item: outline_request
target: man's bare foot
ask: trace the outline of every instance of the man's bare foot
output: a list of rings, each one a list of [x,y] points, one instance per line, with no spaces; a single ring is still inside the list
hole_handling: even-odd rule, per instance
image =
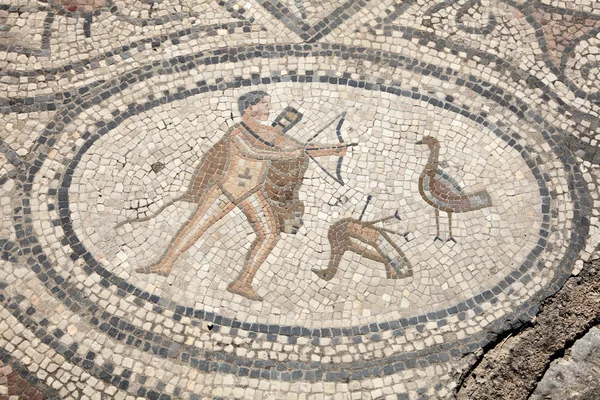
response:
[[[148,274],[154,273],[161,276],[168,276],[170,273],[171,268],[169,268],[165,267],[160,264],[156,264],[151,266],[146,267],[142,267],[135,269],[135,272],[139,273]]]
[[[261,301],[264,299],[256,293],[250,284],[248,284],[242,281],[234,281],[228,285],[227,290],[231,293],[239,295],[247,298],[254,301]]]

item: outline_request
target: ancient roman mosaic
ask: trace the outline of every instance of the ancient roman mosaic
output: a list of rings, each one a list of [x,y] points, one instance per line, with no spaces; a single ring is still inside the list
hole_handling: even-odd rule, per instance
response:
[[[557,291],[584,261],[595,258],[598,239],[598,132],[600,53],[600,8],[594,1],[449,0],[441,1],[349,0],[345,1],[287,0],[212,1],[12,0],[0,2],[0,160],[0,265],[0,398],[55,399],[232,399],[405,399],[452,398],[463,373],[473,365],[479,350],[534,317],[542,300]]]

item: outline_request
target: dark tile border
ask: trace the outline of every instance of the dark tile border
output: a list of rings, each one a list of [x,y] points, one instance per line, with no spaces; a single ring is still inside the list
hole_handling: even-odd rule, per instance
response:
[[[323,38],[332,31],[366,6],[372,0],[348,0],[325,16],[317,23],[313,25],[309,25],[296,15],[286,6],[278,0],[257,0],[266,10],[290,29],[306,42],[315,42]]]
[[[401,9],[391,13],[374,27],[364,25],[370,35],[377,36],[376,29],[381,29],[384,36],[392,36],[393,32],[397,32],[407,39],[419,39],[419,44],[425,46],[433,42],[437,50],[449,49],[452,54],[456,55],[460,52],[466,53],[468,58],[478,57],[478,64],[488,65],[495,70],[503,73],[516,84],[543,91],[542,100],[556,102],[558,114],[570,114],[570,119],[579,124],[584,120],[589,123],[589,127],[584,131],[596,131],[600,126],[600,122],[595,114],[584,111],[572,106],[535,75],[514,65],[498,56],[475,48],[452,42],[423,29],[396,24],[395,20],[406,10]],[[539,9],[549,12],[556,12],[589,19],[600,20],[600,16],[588,13],[544,5],[539,0],[535,0],[521,5],[512,0],[500,0],[505,4],[521,12],[534,30],[540,48],[544,51],[543,56],[544,62],[557,77],[559,81],[563,82],[573,93],[577,92],[579,97],[598,102],[596,96],[600,96],[600,92],[593,93],[591,97],[572,83],[564,73],[564,67],[555,65],[548,55],[543,28],[530,14]],[[600,164],[600,148],[594,146],[572,134],[569,145],[584,160],[594,164]],[[435,5],[424,12],[424,16],[430,15],[442,9],[457,3],[457,0],[446,0]],[[487,34],[493,23],[495,18],[488,20],[488,25],[477,34],[483,35]],[[571,45],[565,51],[561,65],[565,63],[568,58],[567,53],[573,49]],[[573,46],[586,38],[582,37],[572,43]],[[460,24],[460,19],[457,23],[459,29],[466,30]],[[424,27],[431,27],[428,23],[424,21]],[[412,4],[412,0],[407,0],[406,4]],[[598,30],[594,30],[591,34],[597,34]],[[465,10],[467,4],[460,9]],[[578,132],[583,136],[585,132]]]
[[[52,25],[54,22],[55,12],[49,11],[47,7],[38,7],[39,12],[47,12],[43,25],[43,30],[41,42],[39,48],[32,48],[15,45],[10,45],[0,44],[0,51],[4,51],[9,53],[13,52],[30,56],[38,56],[36,57],[50,56],[51,52],[50,47],[50,42],[52,30]],[[0,10],[10,13],[16,13],[20,14],[23,12],[21,7],[4,4],[0,6]]]
[[[525,275],[532,267],[537,265],[537,258],[545,249],[550,232],[550,194],[546,184],[546,178],[539,170],[536,159],[530,155],[528,150],[517,144],[517,139],[506,134],[499,128],[490,129],[491,125],[486,119],[448,101],[442,101],[417,92],[413,90],[408,90],[349,79],[301,75],[260,77],[256,80],[262,84],[282,82],[318,82],[359,88],[384,92],[424,102],[460,115],[477,123],[497,136],[518,152],[530,169],[537,181],[542,202],[542,224],[537,247],[532,250],[518,270],[511,272],[495,286],[467,300],[446,309],[409,318],[346,328],[330,328],[310,329],[298,326],[285,326],[243,322],[199,309],[190,308],[144,291],[107,270],[87,250],[74,231],[69,208],[69,190],[73,175],[83,155],[93,146],[95,142],[131,117],[160,105],[207,92],[224,90],[222,86],[200,85],[193,89],[156,99],[143,104],[130,104],[125,112],[114,115],[113,119],[99,124],[97,133],[86,132],[82,137],[85,141],[68,166],[66,172],[61,178],[58,191],[48,196],[55,199],[51,206],[58,210],[60,218],[59,222],[64,231],[65,238],[76,255],[84,260],[89,268],[87,272],[99,274],[110,284],[141,299],[166,308],[178,314],[226,326],[254,332],[311,337],[326,337],[347,336],[378,332],[430,322],[444,321],[445,317],[476,308],[483,303],[490,301]],[[245,82],[240,76],[229,81],[222,82],[226,89],[253,86],[251,81]]]
[[[33,386],[41,393],[45,396],[46,400],[60,400],[61,397],[57,391],[44,383],[32,373],[9,352],[3,348],[0,348],[0,360],[6,365],[10,365],[13,370],[17,371],[17,373],[31,385]]]
[[[557,278],[532,301],[525,304],[505,319],[511,321],[528,320],[535,315],[538,301],[557,290],[568,276],[573,263],[584,243],[589,223],[587,217],[590,211],[591,201],[575,159],[565,145],[565,134],[553,127],[522,104],[515,104],[515,100],[491,85],[472,77],[460,78],[452,69],[440,68],[390,53],[376,52],[362,48],[322,45],[261,46],[257,48],[220,50],[215,54],[200,53],[194,56],[180,57],[156,65],[156,74],[167,74],[188,69],[195,62],[194,68],[204,64],[235,59],[240,60],[262,57],[283,57],[292,53],[300,56],[325,55],[357,59],[366,59],[393,66],[403,66],[423,75],[446,76],[463,86],[510,109],[522,119],[527,117],[535,120],[544,136],[564,165],[569,178],[571,193],[575,206],[573,222],[578,229],[573,232],[570,246],[557,271]],[[60,278],[52,268],[32,233],[29,200],[23,199],[23,207],[14,211],[15,228],[22,250],[30,266],[55,295],[76,312],[82,310],[75,300],[79,296],[76,289]],[[97,90],[94,97],[75,102],[63,112],[49,125],[37,142],[34,151],[38,154],[32,165],[20,174],[21,188],[25,196],[30,194],[32,180],[45,159],[45,153],[55,142],[55,137],[75,115],[99,101],[127,87],[128,76],[119,79],[102,86],[103,93]],[[367,90],[380,90],[399,95],[413,96],[413,92],[402,90],[398,88],[341,78],[322,77],[330,84],[356,85]],[[467,352],[474,350],[490,340],[487,336],[493,333],[491,328],[479,336],[471,338],[465,348]],[[369,325],[347,332],[319,331],[314,337],[331,336],[345,334],[360,335],[372,332]],[[419,362],[419,366],[442,361],[439,356],[444,354],[443,347],[454,346],[450,343],[436,348],[437,354]],[[426,315],[407,320],[408,326],[439,319],[446,316]],[[198,93],[185,91],[166,95],[162,101],[166,102],[201,93],[198,86]],[[465,111],[450,102],[427,98],[428,102],[439,102],[438,106],[454,108],[460,113]],[[250,79],[237,81],[240,86],[248,86],[263,82],[260,76]],[[473,308],[495,293],[490,292],[465,306]],[[68,203],[60,215],[61,223],[69,223]],[[223,325],[225,318],[204,315],[204,319]],[[189,314],[188,308],[176,309],[175,320]],[[258,325],[253,328],[258,332],[272,333],[268,325]],[[144,73],[135,76],[138,81],[147,79],[151,74],[149,69],[144,69]],[[393,329],[391,325],[373,326],[373,331]],[[278,327],[280,335],[299,336],[292,332]],[[153,108],[152,100],[145,105],[136,105],[140,110]],[[525,270],[520,272],[520,278],[510,277],[511,280],[527,278]],[[215,85],[216,90],[227,87],[226,81]],[[300,334],[311,336],[313,332],[309,330],[303,332],[300,326]],[[497,323],[495,329],[504,330],[503,323]],[[60,197],[59,204],[64,201],[65,194],[56,194]],[[107,285],[116,284],[109,281],[110,276],[105,276]],[[147,300],[156,303],[159,299],[148,297]],[[305,75],[297,81],[305,81],[309,75]],[[483,123],[483,117],[472,115],[475,121],[481,117]],[[68,185],[62,189],[62,193],[67,193]],[[82,250],[73,242],[77,252]],[[108,125],[101,128],[109,131]],[[84,257],[90,257],[83,251]],[[95,134],[95,141],[100,134]],[[534,265],[532,259],[528,264]]]
[[[253,379],[319,382],[345,382],[386,376],[414,368],[422,368],[462,357],[486,345],[493,339],[493,335],[483,332],[453,343],[437,345],[421,350],[404,353],[372,360],[335,364],[322,364],[318,362],[284,361],[249,359],[222,351],[213,351],[201,353],[195,348],[170,341],[159,335],[136,328],[133,334],[137,336],[134,342],[131,335],[125,341],[112,316],[110,324],[104,323],[98,327],[100,331],[115,339],[146,353],[164,359],[170,359],[199,371],[209,373],[223,372]],[[0,302],[34,335],[71,363],[81,367],[92,375],[123,390],[127,390],[131,384],[132,371],[125,368],[119,375],[113,374],[115,366],[109,360],[101,366],[94,362],[97,353],[89,351],[85,357],[76,352],[80,343],[74,342],[67,346],[59,340],[65,334],[58,328],[50,329],[48,321],[32,306],[23,309],[19,304],[25,297],[17,293],[13,298],[4,297],[2,290],[8,286],[0,281]],[[146,376],[141,375],[137,378],[141,385],[137,392],[141,396],[157,391],[143,386]],[[537,312],[537,308],[526,308],[520,307],[516,310],[522,315],[534,316]],[[492,324],[492,331],[497,332],[507,328],[506,322]],[[513,328],[520,323],[515,322],[509,327]],[[98,319],[94,317],[91,324],[97,323]],[[165,383],[157,382],[158,386]]]

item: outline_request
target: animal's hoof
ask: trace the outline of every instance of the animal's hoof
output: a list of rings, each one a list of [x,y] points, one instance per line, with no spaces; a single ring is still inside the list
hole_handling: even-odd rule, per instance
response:
[[[444,242],[444,240],[443,240],[438,236],[437,235],[434,239],[434,242],[439,240],[440,242]]]
[[[450,237],[450,238],[445,241],[448,242],[452,242],[457,243],[457,241],[452,237]]]
[[[403,234],[403,236],[406,242],[410,242],[411,239],[409,239],[409,234],[412,232],[407,231],[407,232]]]
[[[314,269],[312,269],[313,274],[314,273],[320,278],[326,281],[327,281],[331,280],[334,274],[333,274],[326,270]]]

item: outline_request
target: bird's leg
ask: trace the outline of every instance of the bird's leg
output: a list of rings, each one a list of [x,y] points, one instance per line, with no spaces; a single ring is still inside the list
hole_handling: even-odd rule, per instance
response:
[[[435,210],[436,228],[436,235],[434,239],[434,243],[437,240],[443,241],[440,237],[439,218],[439,211],[436,207]]]
[[[449,237],[446,241],[446,242],[451,241],[455,243],[456,243],[456,241],[453,237],[452,232],[452,212],[447,212],[448,217],[449,229]]]

